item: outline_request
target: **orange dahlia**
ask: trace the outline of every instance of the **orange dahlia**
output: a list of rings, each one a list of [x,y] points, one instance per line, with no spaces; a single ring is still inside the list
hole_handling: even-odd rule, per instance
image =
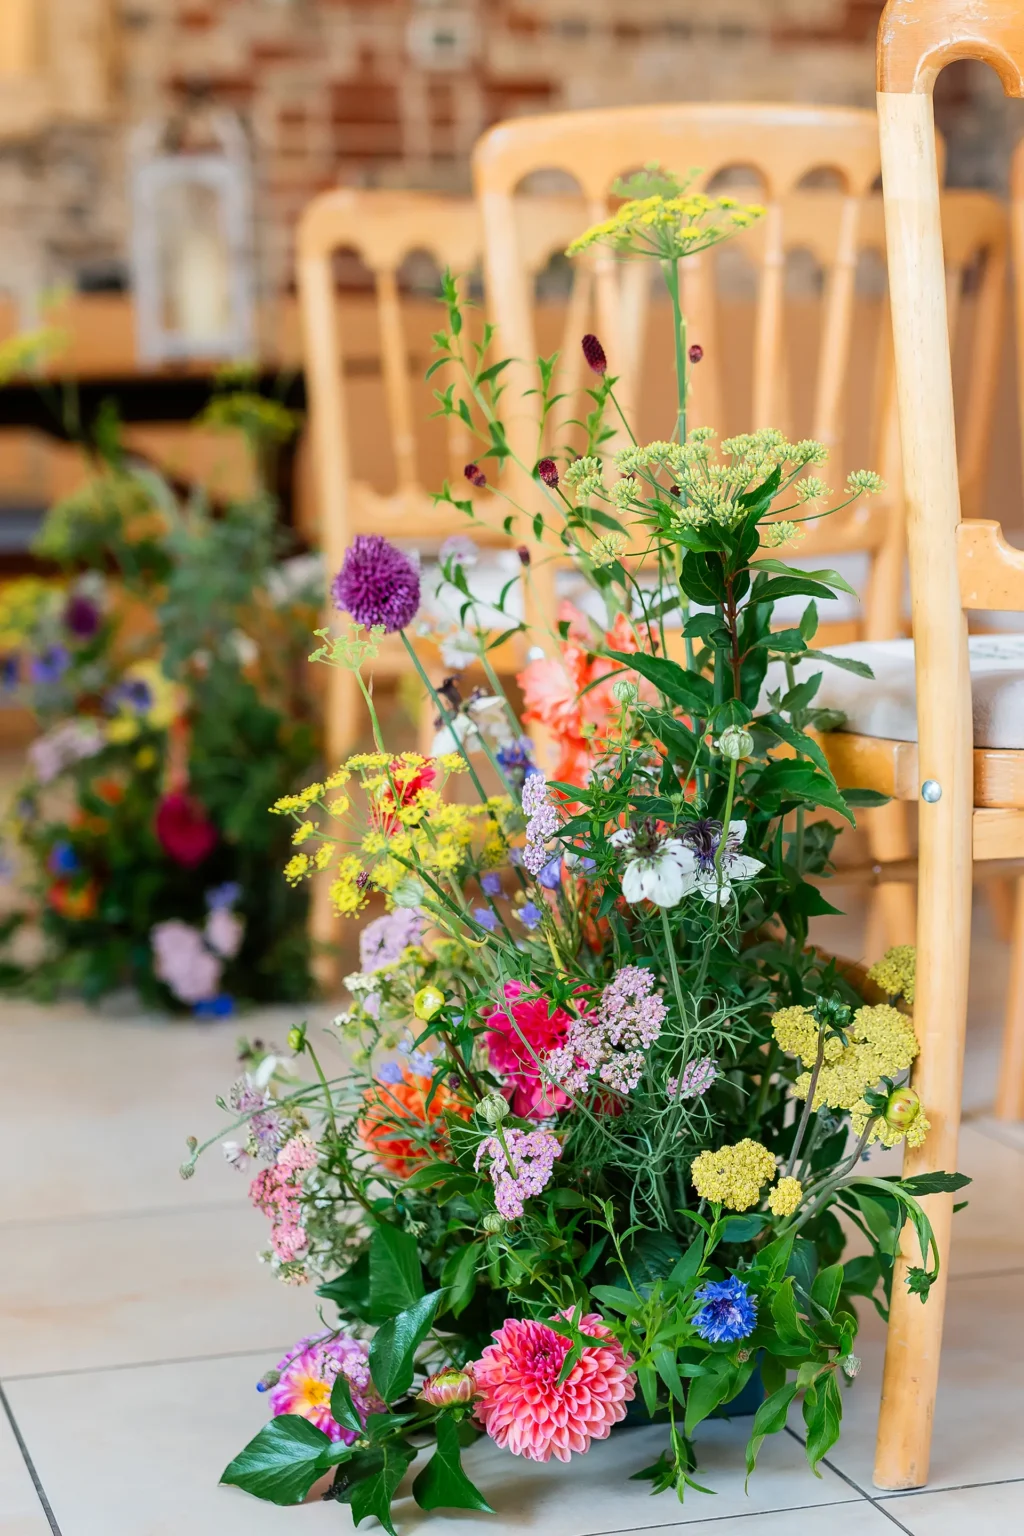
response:
[[[374,1084],[364,1095],[367,1109],[357,1126],[358,1137],[373,1152],[382,1169],[400,1178],[406,1178],[430,1157],[443,1155],[447,1144],[444,1116],[446,1111],[468,1121],[472,1110],[443,1084],[433,1085],[430,1077],[414,1073],[403,1063],[400,1081]]]

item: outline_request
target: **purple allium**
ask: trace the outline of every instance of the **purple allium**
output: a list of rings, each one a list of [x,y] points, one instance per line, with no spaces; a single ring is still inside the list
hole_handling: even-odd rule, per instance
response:
[[[502,889],[501,875],[495,871],[490,871],[481,876],[480,883],[482,890],[488,895],[492,897],[501,895]]]
[[[337,609],[350,614],[356,623],[367,629],[380,626],[389,634],[404,629],[414,618],[420,603],[420,574],[411,559],[380,534],[356,535],[346,553],[341,569],[332,583],[332,598]]]
[[[478,925],[489,932],[493,932],[497,926],[497,919],[495,915],[489,908],[482,907],[478,907],[473,909],[472,915]]]
[[[588,333],[582,339],[582,348],[585,360],[590,369],[597,374],[604,375],[607,370],[607,358],[603,347],[596,335]]]
[[[94,601],[83,594],[79,593],[71,596],[64,610],[63,621],[65,628],[78,639],[89,639],[95,635],[101,623],[101,614],[98,606]]]
[[[331,1390],[339,1374],[346,1378],[353,1406],[364,1424],[370,1413],[381,1411],[384,1406],[371,1381],[367,1344],[341,1332],[305,1338],[277,1365],[277,1383],[269,1390],[273,1415],[289,1414],[304,1417],[335,1442],[353,1443],[358,1437],[354,1431],[337,1423],[330,1412]]]
[[[559,483],[558,467],[552,458],[542,458],[536,466],[536,473],[544,484],[555,489]]]
[[[703,347],[699,343],[694,343],[689,347],[688,352],[689,361],[693,364],[697,364],[702,360],[704,353]]]
[[[406,948],[418,944],[423,932],[423,916],[418,908],[396,908],[393,912],[371,921],[361,932],[359,942],[361,970],[368,972],[392,965],[398,961]]]
[[[464,471],[465,478],[476,488],[481,488],[485,487],[487,483],[486,476],[476,463],[470,463],[465,466]]]
[[[527,901],[515,910],[515,915],[528,931],[533,931],[538,927],[542,919],[542,914],[538,906],[533,901]]]
[[[732,1342],[746,1337],[753,1332],[756,1325],[757,1303],[750,1295],[746,1284],[733,1275],[723,1282],[709,1282],[698,1288],[694,1294],[694,1300],[704,1303],[692,1320],[697,1331],[708,1343]]]
[[[45,685],[58,682],[70,666],[70,655],[64,645],[55,645],[50,647],[39,656],[32,659],[30,667],[31,680],[36,684]]]

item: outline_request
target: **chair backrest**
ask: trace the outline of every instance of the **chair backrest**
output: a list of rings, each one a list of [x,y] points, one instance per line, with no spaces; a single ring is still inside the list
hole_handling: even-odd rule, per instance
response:
[[[655,161],[678,173],[700,166],[695,183],[702,187],[738,167],[758,173],[766,218],[722,247],[683,262],[683,300],[691,336],[704,344],[704,360],[694,369],[689,421],[735,432],[772,424],[796,433],[825,440],[834,454],[833,472],[859,467],[844,460],[853,406],[871,400],[858,461],[879,469],[890,485],[888,495],[812,526],[800,554],[868,551],[871,569],[860,631],[868,638],[890,637],[900,630],[904,556],[902,504],[887,319],[883,302],[875,304],[874,355],[865,365],[857,296],[857,270],[866,252],[885,252],[881,200],[871,192],[880,168],[875,114],[860,110],[747,105],[683,105],[603,110],[516,120],[491,129],[476,148],[475,173],[484,224],[489,306],[502,354],[517,359],[508,372],[508,400],[519,400],[534,382],[529,361],[538,352],[531,278],[518,245],[524,224],[517,212],[523,180],[554,171],[572,177],[579,190],[579,230],[607,213],[611,185],[619,174]],[[581,412],[570,402],[581,381],[578,338],[592,321],[605,343],[624,403],[646,416],[655,369],[646,366],[650,268],[601,250],[577,265],[566,329],[572,348],[560,361],[559,389],[570,399],[555,427]],[[979,194],[954,194],[949,211],[949,292],[960,295],[967,267],[986,252],[967,373],[964,464],[981,473],[991,429],[1005,253],[1005,221],[996,202]],[[794,338],[786,274],[796,253],[809,254],[820,278],[813,326]],[[749,356],[736,356],[736,323],[727,324],[739,259],[753,275],[754,298],[746,301],[745,328],[753,338]],[[525,411],[510,422],[510,438],[525,461],[535,451],[537,424],[527,395]],[[750,372],[751,388],[740,415],[727,409],[728,377]],[[799,412],[792,387],[794,353],[809,386]],[[662,398],[672,405],[666,356]],[[666,435],[668,409],[649,434]]]

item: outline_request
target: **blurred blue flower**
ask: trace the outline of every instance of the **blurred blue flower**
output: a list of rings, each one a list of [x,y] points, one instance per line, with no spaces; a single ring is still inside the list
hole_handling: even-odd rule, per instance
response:
[[[691,1320],[701,1337],[712,1343],[736,1341],[752,1333],[756,1325],[756,1301],[750,1297],[746,1284],[733,1275],[723,1282],[709,1282],[698,1288],[694,1294],[694,1300],[705,1303]]]
[[[515,915],[526,928],[532,931],[538,927],[542,919],[542,913],[536,904],[530,900],[515,910]]]
[[[33,682],[40,685],[46,685],[58,682],[70,666],[70,656],[67,648],[62,645],[55,645],[50,647],[40,655],[32,659],[30,666],[30,675]]]
[[[377,1073],[377,1079],[381,1084],[393,1085],[404,1081],[404,1075],[401,1067],[398,1063],[391,1061],[382,1064]]]
[[[483,891],[490,896],[497,896],[501,894],[502,886],[500,874],[496,872],[489,872],[482,875],[480,879],[480,884]]]
[[[558,889],[561,883],[561,873],[562,859],[560,854],[554,856],[540,871],[537,877],[540,883],[544,888],[552,890]]]
[[[208,910],[213,911],[232,908],[237,902],[241,894],[241,885],[234,881],[229,881],[208,890],[205,894],[205,899]]]
[[[497,926],[497,919],[494,913],[490,909],[481,907],[473,908],[472,915],[476,922],[483,928],[492,933]]]
[[[203,1000],[195,1004],[193,1011],[194,1017],[200,1019],[229,1017],[235,1012],[235,1000],[230,994],[222,993],[212,998]]]
[[[18,687],[20,673],[20,659],[18,653],[5,653],[0,658],[0,691],[11,692]]]
[[[523,736],[512,742],[499,747],[495,753],[495,760],[508,779],[521,783],[528,777],[539,771],[533,760],[533,744],[529,737]]]
[[[71,844],[66,841],[59,841],[52,846],[47,861],[47,866],[50,872],[55,875],[70,874],[76,872],[80,867],[80,862]]]

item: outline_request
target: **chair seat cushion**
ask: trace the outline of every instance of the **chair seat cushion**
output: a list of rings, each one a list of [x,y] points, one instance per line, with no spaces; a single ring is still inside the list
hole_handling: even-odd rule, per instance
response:
[[[805,660],[795,669],[798,682],[821,670],[823,677],[813,705],[844,711],[846,718],[845,730],[861,735],[901,741],[917,741],[917,727],[913,640],[900,639],[880,642],[858,642],[828,648],[831,654],[863,661],[873,669],[873,681],[819,660]],[[1024,749],[1024,635],[973,635],[969,641],[975,747],[998,749]],[[770,664],[761,700],[765,705],[769,690],[786,690],[786,678],[783,663]]]

